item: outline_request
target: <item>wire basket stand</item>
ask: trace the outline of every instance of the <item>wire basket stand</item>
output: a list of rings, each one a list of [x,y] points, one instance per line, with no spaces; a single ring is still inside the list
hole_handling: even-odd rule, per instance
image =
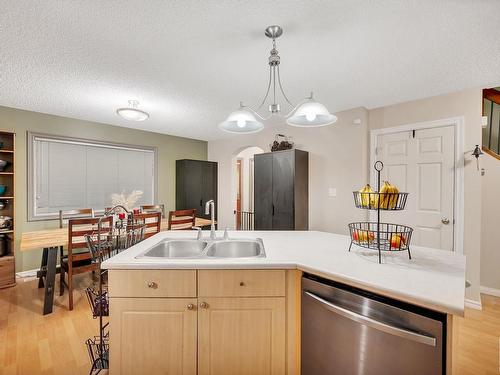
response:
[[[381,161],[375,161],[374,168],[377,173],[377,192],[353,191],[355,205],[357,208],[377,211],[377,222],[356,222],[348,224],[351,239],[349,250],[350,252],[353,244],[366,248],[378,251],[378,262],[382,263],[381,251],[408,251],[408,256],[411,260],[410,244],[413,228],[400,224],[382,223],[380,217],[381,211],[397,211],[405,209],[408,193],[401,192],[387,191],[381,192],[381,172],[384,166]]]
[[[109,316],[109,301],[107,287],[104,285],[107,280],[107,270],[103,270],[100,266],[103,261],[111,257],[143,240],[146,226],[142,223],[136,223],[133,212],[129,211],[123,205],[117,205],[105,212],[98,222],[97,229],[94,233],[85,236],[87,245],[92,257],[92,262],[99,265],[98,271],[99,285],[97,290],[91,287],[87,288],[85,292],[92,311],[93,317],[99,320],[99,335],[85,341],[92,367],[89,374],[98,374],[104,369],[109,369],[109,332],[107,329],[109,322],[104,322],[104,317]],[[118,220],[107,227],[103,227],[104,220],[109,220],[109,216],[114,217],[118,212]]]

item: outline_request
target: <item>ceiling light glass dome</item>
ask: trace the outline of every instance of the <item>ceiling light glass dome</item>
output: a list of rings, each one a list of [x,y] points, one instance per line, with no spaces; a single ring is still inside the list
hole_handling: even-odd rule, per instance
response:
[[[242,134],[255,133],[261,131],[264,127],[263,123],[259,122],[252,113],[247,110],[241,108],[238,110],[233,112],[229,115],[225,121],[219,124],[219,128],[227,132],[234,133]]]
[[[337,117],[329,112],[324,105],[313,100],[312,93],[311,97],[304,103],[299,106],[295,111],[292,116],[287,119],[287,123],[290,125],[300,127],[317,127],[329,125],[334,123],[337,121]]]
[[[117,109],[116,112],[117,114],[126,120],[133,121],[143,121],[149,118],[149,114],[146,112],[138,109],[137,107],[139,103],[137,100],[128,100],[130,107],[122,108]]]

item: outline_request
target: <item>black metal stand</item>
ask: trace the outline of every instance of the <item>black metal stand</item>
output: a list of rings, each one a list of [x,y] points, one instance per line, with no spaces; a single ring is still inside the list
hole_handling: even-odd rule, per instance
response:
[[[353,191],[355,204],[357,208],[372,210],[377,210],[377,222],[361,222],[351,223],[348,225],[350,232],[351,240],[348,251],[351,251],[352,245],[355,244],[362,247],[378,251],[378,262],[382,264],[382,259],[381,255],[382,251],[408,251],[409,260],[411,259],[410,244],[413,229],[404,225],[385,223],[381,223],[381,211],[394,211],[403,210],[407,199],[408,193],[391,192],[380,192],[381,186],[381,178],[380,173],[384,167],[382,161],[377,161],[374,165],[377,175],[377,192]]]
[[[109,369],[109,332],[106,332],[110,321],[104,322],[104,317],[109,316],[109,304],[108,293],[104,288],[104,284],[107,279],[108,271],[101,268],[101,263],[105,260],[133,245],[143,240],[146,226],[145,223],[138,223],[134,220],[133,213],[128,211],[125,207],[118,205],[105,212],[102,218],[99,220],[96,233],[85,236],[88,247],[92,255],[92,261],[99,264],[99,285],[97,293],[93,288],[86,289],[86,293],[94,318],[99,318],[99,335],[88,339],[86,343],[89,355],[92,365],[90,372],[91,375],[100,373],[102,369]],[[107,230],[103,230],[102,225],[103,220],[114,214],[117,209],[128,214],[128,218],[125,222],[121,216],[119,220]]]
[[[381,253],[380,242],[381,244],[380,237],[380,199],[377,205],[377,239],[378,259],[380,265],[381,263]],[[380,160],[374,163],[374,168],[377,172],[377,192],[380,192],[380,173],[383,168],[383,164]],[[378,166],[379,168],[376,167]]]

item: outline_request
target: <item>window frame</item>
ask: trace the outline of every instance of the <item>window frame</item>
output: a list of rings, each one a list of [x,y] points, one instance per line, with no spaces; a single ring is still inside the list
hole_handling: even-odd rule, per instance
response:
[[[36,201],[35,196],[37,180],[34,156],[35,141],[39,140],[43,140],[82,145],[115,149],[122,149],[134,151],[145,151],[153,153],[153,161],[154,165],[153,170],[153,203],[157,202],[158,182],[158,148],[155,146],[145,146],[119,143],[90,139],[34,132],[27,131],[27,216],[28,222],[54,220],[59,220],[59,213],[36,213]],[[104,206],[101,210],[95,210],[95,214],[102,214],[104,210]]]

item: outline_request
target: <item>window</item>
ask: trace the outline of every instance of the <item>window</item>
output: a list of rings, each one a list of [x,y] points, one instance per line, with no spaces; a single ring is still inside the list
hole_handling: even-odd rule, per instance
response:
[[[77,139],[32,133],[28,133],[29,146],[28,151],[28,214],[29,220],[42,220],[58,218],[59,210],[66,210],[82,208],[92,208],[98,212],[111,205],[111,194],[116,193],[130,194],[133,190],[141,190],[143,195],[136,205],[151,204],[155,201],[156,148],[132,146]]]

